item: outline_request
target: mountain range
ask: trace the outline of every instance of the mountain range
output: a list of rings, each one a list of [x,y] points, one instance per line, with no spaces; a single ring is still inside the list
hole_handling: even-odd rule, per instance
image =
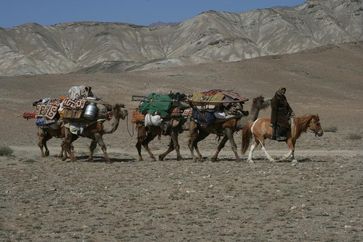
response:
[[[308,0],[304,4],[294,7],[280,7],[254,10],[249,12],[239,13],[207,11],[181,23],[159,24],[144,26],[121,23],[85,22],[64,23],[48,26],[44,26],[34,23],[29,23],[8,29],[0,28],[0,76],[7,76],[70,73],[117,72],[150,69],[213,62],[231,62],[263,56],[294,53],[304,50],[327,45],[333,45],[349,42],[358,42],[363,40],[363,7],[362,0]]]

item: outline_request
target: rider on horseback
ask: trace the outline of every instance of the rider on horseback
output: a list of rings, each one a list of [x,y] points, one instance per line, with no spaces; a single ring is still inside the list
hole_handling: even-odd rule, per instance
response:
[[[288,133],[290,130],[290,118],[294,116],[294,113],[287,100],[285,96],[286,88],[279,88],[281,89],[277,90],[274,96],[271,101],[271,125],[273,129],[273,133],[272,138],[274,140],[281,141],[285,141],[287,138]]]

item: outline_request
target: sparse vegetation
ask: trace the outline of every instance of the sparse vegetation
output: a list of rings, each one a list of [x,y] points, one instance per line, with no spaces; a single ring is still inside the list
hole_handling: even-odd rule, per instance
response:
[[[32,159],[27,159],[22,162],[28,163],[32,163],[37,162],[36,160]]]
[[[362,139],[362,136],[358,134],[352,133],[348,135],[348,139],[353,140],[358,140]]]
[[[11,156],[13,154],[13,150],[9,147],[7,146],[4,146],[0,147],[0,156]]]
[[[324,132],[330,132],[334,133],[337,132],[338,128],[334,126],[330,127],[324,128]]]

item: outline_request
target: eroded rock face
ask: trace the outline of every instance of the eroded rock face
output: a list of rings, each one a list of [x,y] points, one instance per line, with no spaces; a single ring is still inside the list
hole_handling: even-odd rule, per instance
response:
[[[10,29],[0,29],[0,75],[24,75],[77,72],[115,72],[218,61],[228,62],[268,55],[292,53],[324,45],[358,41],[363,41],[363,7],[362,0],[309,0],[304,4],[291,8],[273,8],[256,10],[244,13],[236,13],[208,11],[179,24],[161,25],[154,27],[148,27],[119,23],[80,22],[74,23],[66,23],[49,26],[43,26],[36,24],[26,24]]]

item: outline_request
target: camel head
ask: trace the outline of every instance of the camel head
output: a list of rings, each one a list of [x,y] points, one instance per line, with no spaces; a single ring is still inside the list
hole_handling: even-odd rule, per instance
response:
[[[255,108],[260,110],[263,109],[267,108],[270,104],[271,103],[271,99],[264,100],[266,99],[261,95],[259,96],[258,96],[254,98],[253,99],[252,104],[252,108]]]
[[[124,120],[128,115],[128,112],[125,108],[124,110],[125,106],[124,104],[117,104],[113,105],[113,109],[112,107],[114,118],[115,116],[118,120],[120,118]]]

